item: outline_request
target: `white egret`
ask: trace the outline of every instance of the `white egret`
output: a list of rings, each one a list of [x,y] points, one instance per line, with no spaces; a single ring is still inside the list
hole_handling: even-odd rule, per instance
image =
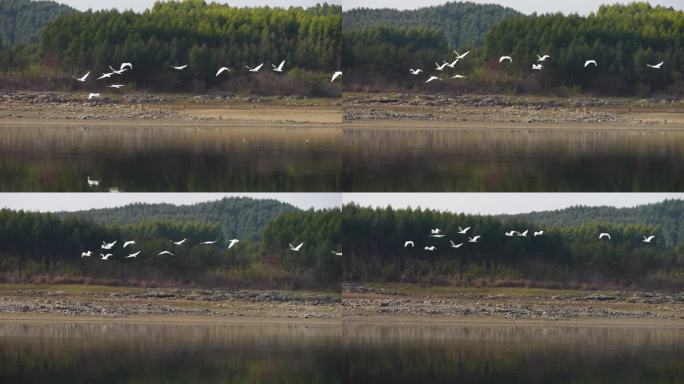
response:
[[[435,63],[435,69],[438,71],[443,71],[445,67],[449,65],[449,63],[445,62],[442,64],[441,65],[436,62]]]
[[[187,238],[185,238],[179,241],[172,241],[175,245],[179,246],[184,244],[187,240]]]
[[[81,256],[82,258],[85,257],[90,257],[92,256],[92,252],[90,251],[86,251],[88,252],[82,252]]]
[[[336,256],[343,256],[343,253],[342,252],[332,251],[331,252],[332,254]]]
[[[285,60],[282,60],[279,65],[279,66],[276,67],[273,63],[272,65],[274,73],[275,72],[283,72],[283,68],[285,63]]]
[[[511,64],[513,61],[511,56],[501,56],[499,60],[499,63],[503,63],[502,62],[507,60],[507,62],[508,60]]]
[[[127,259],[130,258],[134,258],[138,256],[141,252],[142,251],[137,251],[139,252],[132,253],[125,257],[123,258]]]
[[[110,253],[106,254],[100,254],[101,258],[101,260],[105,260],[106,261],[111,257],[114,255]]]
[[[462,54],[459,54],[459,52],[454,50],[453,52],[456,54],[458,60],[462,60],[471,52],[469,51],[468,51]]]
[[[75,77],[76,80],[80,82],[85,82],[88,77],[90,73],[91,72],[87,72],[86,74],[79,78],[77,78]]]
[[[183,70],[187,67],[189,66],[186,64],[187,65],[177,66],[170,65],[170,67],[176,70]]]
[[[173,256],[174,254],[170,252],[165,250],[166,251],[163,251],[157,254],[160,255],[171,255]]]
[[[217,77],[222,73],[228,71],[226,72],[231,72],[231,69],[227,67],[220,67],[216,73],[215,77]]]
[[[541,236],[544,235],[545,232],[542,230],[540,231],[535,231],[533,235],[535,237]]]
[[[543,65],[541,64],[533,64],[532,67],[533,70],[541,70],[543,69]]]
[[[99,77],[96,79],[98,80],[106,78],[109,78],[114,74],[112,73],[104,73]]]
[[[469,236],[468,242],[471,243],[477,243],[478,241],[481,237],[481,236],[477,235],[479,236],[475,236],[471,238]]]
[[[606,239],[611,240],[611,235],[608,233],[601,233],[599,236],[599,240],[604,238],[608,238]]]
[[[515,235],[517,232],[513,230],[512,230],[508,232],[505,232],[505,236],[507,237],[511,237],[515,236]]]
[[[331,82],[333,82],[338,78],[341,76],[342,76],[342,71],[337,71],[333,73],[331,80]]]
[[[228,249],[232,248],[233,246],[237,244],[240,240],[236,239],[231,239],[230,241],[229,239]]]
[[[404,245],[404,248],[406,248],[410,246],[410,247],[414,247],[415,245],[413,241],[406,241]]]
[[[127,68],[131,70],[133,69],[132,63],[128,62],[125,62],[120,65],[120,70]]]
[[[89,179],[91,178],[88,176],[87,175],[87,180],[88,186],[99,186],[100,182],[100,180]]]
[[[456,244],[451,240],[450,241],[450,247],[453,248],[457,249],[461,247],[463,244],[464,243]]]
[[[250,72],[255,73],[259,72],[263,65],[263,63],[260,64],[254,67],[245,66],[249,71]]]
[[[214,244],[218,241],[205,241],[200,244],[202,244],[209,245]]]
[[[593,64],[596,68],[598,65],[596,60],[587,60],[584,65],[584,68],[587,68],[588,66]]]
[[[110,64],[109,67],[113,74],[119,75],[125,72],[128,69],[122,69],[118,70],[114,69]]]
[[[291,244],[288,244],[289,248],[289,250],[293,251],[298,252],[300,251],[303,245],[303,242],[299,244],[296,247]]]
[[[520,237],[527,237],[527,235],[529,231],[530,230],[524,230],[526,231],[517,233],[517,236]]]
[[[123,248],[126,248],[127,246],[136,244],[136,242],[134,241],[126,241],[125,243],[124,241]]]
[[[112,249],[117,242],[118,241],[116,241],[109,243],[103,242],[101,246],[101,249],[109,250]]]
[[[453,79],[463,79],[467,78],[466,76],[458,74],[455,75],[450,78]]]
[[[544,62],[551,57],[551,56],[547,54],[543,56],[537,55],[538,60],[536,61],[540,62]]]
[[[433,234],[433,235],[442,233],[441,229],[437,228],[435,228],[430,230],[431,234]]]
[[[459,229],[458,233],[461,234],[467,234],[467,233],[471,228],[472,227],[461,228],[459,225]]]
[[[423,72],[423,70],[419,68],[415,69],[411,68],[410,71],[411,74],[414,75],[418,75]]]
[[[431,76],[426,82],[425,80],[425,83],[429,83],[435,80],[441,80],[440,78],[435,76]]]
[[[119,89],[125,86],[126,85],[120,84],[111,84],[113,85],[109,85],[105,87]]]
[[[434,246],[427,246],[423,249],[426,251],[430,251],[431,252],[436,250],[436,247]]]
[[[650,243],[654,240],[656,236],[652,235],[648,236],[644,236],[643,238],[643,242],[646,243]]]
[[[100,93],[90,93],[88,97],[88,100],[90,100],[94,98],[99,98],[101,97]]]
[[[653,65],[647,64],[648,67],[655,69],[661,69],[664,63],[664,61],[663,61],[655,65]]]

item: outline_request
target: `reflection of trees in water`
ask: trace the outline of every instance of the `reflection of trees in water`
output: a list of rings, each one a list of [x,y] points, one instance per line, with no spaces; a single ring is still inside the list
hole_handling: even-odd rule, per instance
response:
[[[27,191],[54,190],[76,191],[89,189],[83,181],[88,174],[103,179],[106,185],[129,191],[290,191],[308,190],[331,191],[337,188],[340,160],[338,154],[339,132],[333,128],[262,128],[258,127],[229,129],[216,128],[146,127],[50,128],[5,129],[2,135],[3,159],[0,165],[3,176],[0,190]]]
[[[684,189],[684,177],[676,177],[681,173],[679,164],[684,160],[684,134],[675,132],[611,131],[568,132],[555,130],[530,130],[502,131],[498,130],[398,129],[375,129],[346,129],[343,138],[343,190],[387,191],[391,190],[412,191],[646,191],[670,191]]]
[[[328,326],[309,326],[233,325],[229,326],[211,325],[150,325],[94,323],[32,324],[6,323],[0,326],[3,341],[0,345],[0,357],[4,362],[0,367],[0,376],[14,382],[40,382],[65,383],[79,381],[104,383],[115,382],[154,382],[177,383],[204,382],[257,382],[275,380],[280,383],[307,383],[312,382],[341,383],[340,371],[343,360],[342,350],[335,347],[340,345],[340,329]]]

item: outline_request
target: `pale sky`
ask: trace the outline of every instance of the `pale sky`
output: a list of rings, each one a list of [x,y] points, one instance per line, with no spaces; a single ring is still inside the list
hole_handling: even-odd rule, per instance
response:
[[[407,207],[429,209],[459,213],[492,215],[503,214],[514,214],[561,209],[579,205],[597,206],[632,207],[645,204],[660,202],[667,199],[684,199],[684,193],[533,193],[344,193],[343,198],[343,204],[354,203],[366,207],[377,207],[381,208],[391,205],[394,209]]]
[[[626,3],[632,2],[636,0],[623,1],[609,0],[469,0],[476,3],[494,3],[509,7],[528,14],[533,12],[542,13],[558,12],[587,14],[598,9],[601,4]],[[375,0],[371,2],[366,0],[342,0],[343,10],[362,7],[377,8],[413,9],[428,6],[445,4],[445,0]],[[649,3],[653,5],[662,5],[684,10],[684,0],[650,0]]]
[[[184,205],[218,200],[224,197],[248,197],[256,199],[274,199],[291,204],[302,209],[313,208],[317,209],[339,207],[341,203],[341,196],[337,193],[0,193],[0,208],[7,208],[17,210],[37,211],[44,212],[85,210],[95,208],[112,208],[134,203],[166,203],[180,205]]]
[[[120,10],[128,9],[132,9],[136,11],[141,11],[151,7],[157,1],[153,0],[120,0],[116,2],[101,0],[54,0],[60,3],[66,4],[80,10],[84,11],[88,9],[98,10],[116,8]],[[247,6],[259,6],[282,7],[286,8],[292,6],[296,6],[307,7],[316,5],[318,3],[340,4],[342,0],[330,0],[326,1],[316,0],[216,0],[217,3],[223,3],[238,7]],[[204,0],[209,3],[213,0]]]

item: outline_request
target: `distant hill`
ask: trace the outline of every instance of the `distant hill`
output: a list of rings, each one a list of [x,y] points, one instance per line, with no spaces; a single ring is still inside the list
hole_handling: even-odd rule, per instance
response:
[[[603,223],[618,224],[635,224],[659,226],[666,239],[668,245],[674,245],[684,241],[684,200],[670,200],[659,203],[639,206],[634,208],[596,207],[579,206],[560,210],[539,212],[525,214],[500,216],[506,218],[515,218],[534,222],[546,227],[563,228],[578,227],[585,224],[599,224]]]
[[[443,31],[448,41],[452,47],[466,49],[473,46],[483,46],[487,34],[492,27],[502,21],[522,14],[510,8],[492,4],[478,4],[470,2],[449,2],[444,5],[420,8],[416,10],[376,9],[363,8],[350,10],[343,13],[343,30],[348,31],[378,26],[397,27],[435,28]]]
[[[182,221],[188,221],[215,224],[220,226],[222,234],[228,238],[235,237],[257,239],[268,223],[283,213],[298,211],[294,206],[274,200],[259,200],[248,198],[225,198],[217,201],[191,205],[153,204],[134,204],[117,208],[97,209],[75,212],[63,212],[58,215],[65,217],[77,217],[92,220],[98,223],[118,225],[134,224],[158,220]]]
[[[58,16],[75,12],[77,11],[69,6],[50,1],[12,0],[0,0],[0,39],[5,45],[31,43],[37,43],[39,40],[40,33],[47,24]]]

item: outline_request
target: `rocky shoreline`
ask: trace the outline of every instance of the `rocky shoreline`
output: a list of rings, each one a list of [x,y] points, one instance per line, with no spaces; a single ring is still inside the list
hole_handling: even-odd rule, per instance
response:
[[[477,121],[484,122],[533,123],[609,123],[654,124],[654,121],[642,121],[626,116],[624,112],[654,108],[666,108],[684,110],[684,101],[678,98],[626,99],[616,99],[589,97],[563,98],[487,95],[448,96],[442,95],[398,94],[345,95],[343,101],[343,117],[346,122],[387,120],[394,121],[424,121],[457,122]]]

